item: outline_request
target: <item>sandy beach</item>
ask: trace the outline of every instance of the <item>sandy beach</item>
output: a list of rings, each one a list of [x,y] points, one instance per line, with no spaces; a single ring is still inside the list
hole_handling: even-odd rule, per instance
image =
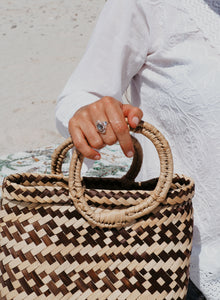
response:
[[[54,116],[56,101],[66,82],[83,54],[97,18],[104,4],[105,0],[47,0],[9,0],[0,3],[0,31],[1,41],[0,54],[1,58],[0,95],[0,118],[1,122],[0,133],[0,155],[12,153],[60,143],[63,139],[56,130]]]

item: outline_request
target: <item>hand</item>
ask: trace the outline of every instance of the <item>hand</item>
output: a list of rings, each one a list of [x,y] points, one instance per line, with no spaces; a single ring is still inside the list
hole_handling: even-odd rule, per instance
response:
[[[107,145],[114,145],[118,140],[124,153],[128,157],[132,157],[134,153],[133,145],[125,118],[127,116],[129,125],[133,128],[136,128],[143,115],[142,111],[138,108],[128,104],[123,104],[114,98],[108,97],[104,97],[99,100],[89,105],[83,107],[78,110],[69,121],[69,131],[75,146],[83,155],[85,157],[96,160],[100,159],[100,153],[94,149],[100,149]],[[96,121],[98,120],[107,122],[106,132],[103,134],[98,132],[96,126]]]

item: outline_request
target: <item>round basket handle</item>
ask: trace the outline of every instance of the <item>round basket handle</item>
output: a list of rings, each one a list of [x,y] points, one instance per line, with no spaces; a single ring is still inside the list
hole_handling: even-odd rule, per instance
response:
[[[54,174],[62,174],[62,165],[64,160],[66,156],[68,151],[74,147],[71,137],[69,137],[55,149],[51,157],[51,173]]]
[[[111,228],[124,226],[126,224],[134,221],[134,220],[147,214],[157,207],[161,202],[165,202],[166,196],[172,182],[173,174],[173,163],[171,150],[167,141],[163,135],[153,126],[146,122],[141,121],[136,129],[129,129],[132,131],[142,134],[152,141],[158,153],[160,161],[160,176],[154,191],[145,199],[142,202],[138,202],[137,205],[132,205],[128,208],[106,209],[99,207],[90,207],[87,202],[88,202],[89,198],[85,196],[85,188],[82,184],[81,175],[80,177],[83,158],[82,154],[78,151],[74,151],[70,164],[69,175],[69,190],[75,206],[80,213],[87,219],[89,223],[95,226]]]
[[[62,172],[62,167],[63,161],[66,156],[67,153],[74,145],[72,141],[71,137],[67,139],[60,145],[55,149],[51,157],[51,173],[54,174],[61,174]],[[126,174],[121,178],[123,180],[134,181],[138,174],[142,165],[143,157],[143,153],[142,148],[139,142],[135,137],[131,136],[133,142],[134,150],[135,150],[132,162],[130,167]]]

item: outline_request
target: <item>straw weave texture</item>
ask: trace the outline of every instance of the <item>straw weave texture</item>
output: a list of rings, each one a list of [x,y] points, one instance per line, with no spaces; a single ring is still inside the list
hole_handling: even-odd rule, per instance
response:
[[[0,300],[63,299],[81,300],[106,299],[137,299],[141,300],[185,299],[189,277],[189,268],[193,228],[192,199],[194,192],[194,182],[184,175],[173,175],[172,156],[167,141],[152,125],[142,122],[137,130],[151,139],[157,149],[161,163],[161,173],[159,178],[140,183],[133,182],[142,163],[142,153],[139,145],[135,146],[136,154],[131,167],[127,174],[120,179],[110,178],[80,178],[82,159],[80,153],[74,152],[70,167],[70,177],[64,177],[61,173],[62,162],[67,151],[73,146],[69,139],[56,150],[52,158],[52,174],[14,174],[6,177],[3,183],[3,196],[1,200],[0,221]]]
[[[119,229],[103,229],[96,227],[92,228],[89,223],[85,221],[72,205],[60,205],[20,203],[4,199],[2,204],[4,208],[0,213],[0,233],[1,237],[0,246],[0,295],[2,300],[31,299],[184,299],[187,290],[189,261],[190,257],[192,232],[192,211],[191,202],[185,202],[180,205],[163,207],[153,214],[139,220],[135,224]]]

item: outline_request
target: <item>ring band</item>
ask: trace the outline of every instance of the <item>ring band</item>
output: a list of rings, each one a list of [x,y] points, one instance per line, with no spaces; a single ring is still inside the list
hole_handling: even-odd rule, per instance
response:
[[[102,121],[104,122],[97,120],[96,123],[96,128],[99,133],[104,134],[106,133],[106,130],[108,123],[107,121]]]

